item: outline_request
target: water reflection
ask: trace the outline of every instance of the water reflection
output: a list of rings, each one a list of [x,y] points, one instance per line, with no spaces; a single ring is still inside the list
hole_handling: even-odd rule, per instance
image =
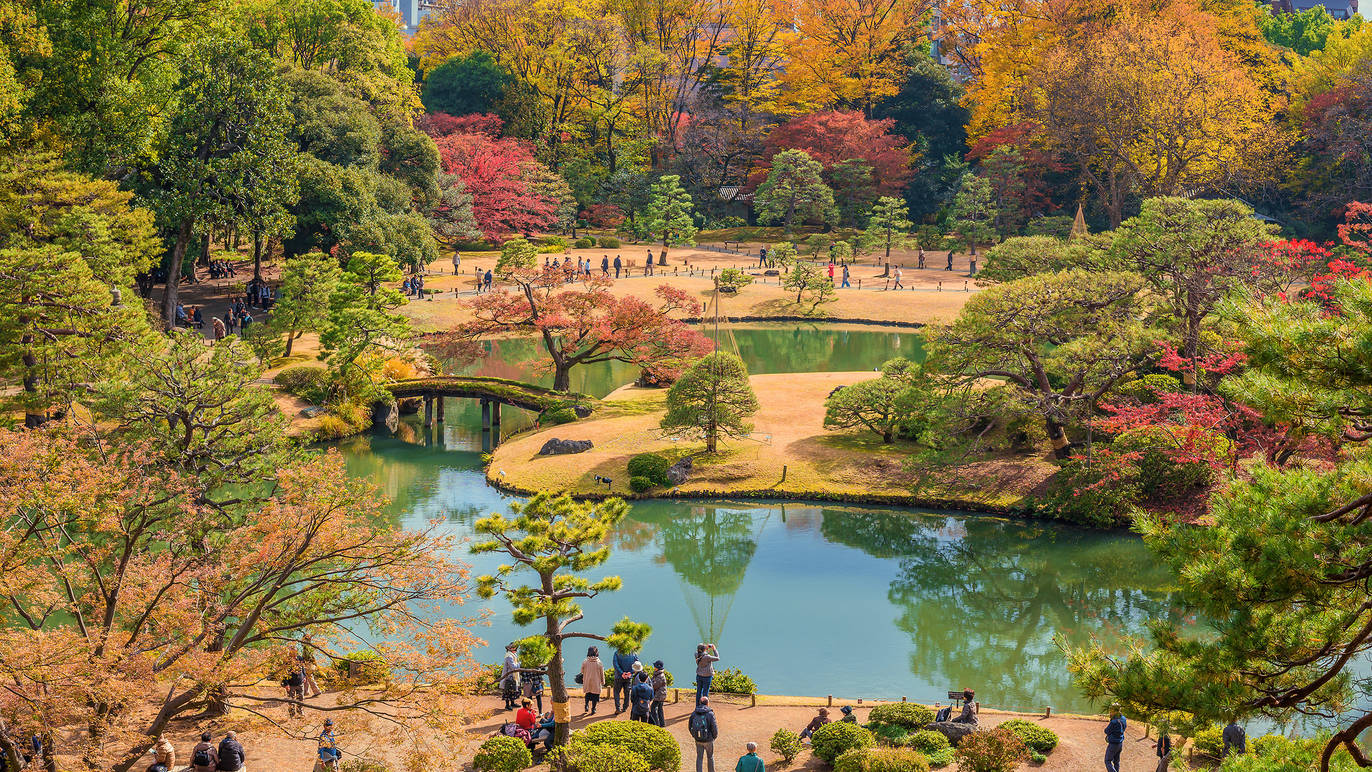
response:
[[[684,583],[682,588],[702,642],[721,642],[729,612],[758,546],[754,533],[767,525],[771,511],[756,519],[752,510],[729,509],[706,505],[690,507],[687,513],[670,516],[658,526],[662,539],[662,557],[673,567]]]

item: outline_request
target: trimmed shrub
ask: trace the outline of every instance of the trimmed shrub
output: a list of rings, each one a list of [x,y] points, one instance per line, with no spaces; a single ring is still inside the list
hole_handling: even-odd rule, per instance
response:
[[[974,732],[963,739],[956,749],[955,757],[958,762],[960,772],[1012,772],[1019,763],[1028,757],[1028,750],[1022,741],[1013,733],[999,728]]]
[[[340,772],[390,772],[390,767],[381,762],[369,759],[351,759],[340,764]]]
[[[633,456],[628,463],[628,472],[631,477],[641,477],[645,478],[654,485],[667,485],[669,481],[667,477],[667,471],[670,467],[672,462],[662,455],[654,453],[644,453]]]
[[[1222,726],[1213,726],[1200,731],[1193,737],[1192,752],[1215,759],[1219,759],[1223,751]]]
[[[482,743],[473,760],[473,768],[479,772],[518,772],[533,765],[532,753],[521,739],[500,735],[488,739]]]
[[[856,748],[843,752],[833,763],[833,769],[837,772],[861,772],[861,763],[866,749],[860,748]]]
[[[595,241],[591,238],[587,237],[583,237],[577,239],[573,244],[574,248],[581,249],[587,249],[595,246]]]
[[[1111,444],[1111,449],[1119,453],[1138,453],[1139,483],[1146,494],[1167,496],[1185,493],[1214,481],[1216,473],[1214,467],[1200,459],[1209,458],[1227,460],[1232,453],[1232,442],[1218,433],[1206,432],[1183,438],[1161,426],[1141,426],[1119,435]],[[1186,449],[1186,455],[1197,460],[1177,460],[1175,456],[1184,441],[1192,446]]]
[[[553,425],[559,425],[574,422],[578,419],[573,408],[555,408],[557,409],[548,410],[543,413],[540,418],[541,423]]]
[[[951,748],[951,744],[946,735],[936,730],[920,730],[909,735],[907,743],[910,747],[927,755],[931,755],[943,750]]]
[[[771,749],[779,755],[787,763],[793,761],[799,754],[803,748],[803,744],[798,733],[781,727],[772,736],[770,742]]]
[[[606,236],[602,236],[596,241],[599,247],[607,249],[617,249],[621,247],[621,243],[618,238]]]
[[[751,695],[757,692],[757,688],[752,679],[737,668],[729,668],[715,673],[711,685],[711,692],[730,694]]]
[[[912,730],[922,729],[934,721],[934,713],[929,707],[915,703],[904,702],[879,705],[872,708],[867,719],[872,723],[899,726]]]
[[[1152,404],[1158,402],[1158,395],[1164,393],[1176,393],[1182,390],[1181,382],[1176,378],[1167,374],[1153,373],[1125,383],[1115,388],[1113,393],[1117,396],[1129,398],[1145,404]]]
[[[650,764],[643,756],[626,748],[617,745],[576,742],[575,736],[569,746],[555,747],[548,755],[547,760],[552,771],[559,772],[649,772],[651,768]]]
[[[646,477],[638,475],[629,477],[629,488],[635,493],[643,493],[655,487],[653,481]]]
[[[955,750],[950,744],[949,746],[932,753],[927,756],[931,768],[938,768],[947,766],[953,763],[955,759]]]
[[[575,736],[575,743],[616,746],[637,754],[647,761],[651,769],[663,772],[677,772],[680,766],[680,747],[669,731],[663,728],[641,722],[619,721],[602,721],[591,725]]]
[[[1054,731],[1030,721],[1022,719],[1015,719],[1000,724],[999,728],[1012,732],[1024,742],[1027,747],[1034,751],[1044,754],[1051,752],[1059,742],[1059,737]]]
[[[1094,466],[1088,465],[1084,459],[1074,458],[1063,463],[1061,469],[1049,482],[1046,494],[1034,503],[1041,513],[1053,518],[1077,524],[1105,528],[1115,527],[1131,521],[1141,496],[1141,489],[1137,467],[1127,463],[1106,464],[1099,459]]]
[[[283,369],[274,376],[273,381],[285,391],[290,394],[303,397],[313,401],[318,401],[323,392],[323,388],[328,379],[328,371],[326,367],[309,365],[299,365]]]
[[[349,653],[333,660],[332,667],[339,679],[353,685],[370,685],[384,683],[389,678],[389,670],[380,655],[372,651],[362,650]],[[355,670],[356,676],[350,676]]]
[[[836,760],[834,766],[836,772],[927,772],[930,768],[927,760],[923,754],[908,748],[893,748],[873,747],[847,751]]]
[[[870,723],[866,726],[874,735],[880,743],[889,746],[902,746],[907,744],[910,733],[909,728],[895,724]]]
[[[1029,754],[1029,762],[1036,764],[1042,764],[1046,762],[1047,758],[1046,754],[1037,751],[1031,750]]]
[[[820,727],[812,736],[811,745],[813,754],[832,766],[839,756],[848,751],[869,747],[875,744],[875,738],[869,730],[857,724],[842,722],[833,722]]]

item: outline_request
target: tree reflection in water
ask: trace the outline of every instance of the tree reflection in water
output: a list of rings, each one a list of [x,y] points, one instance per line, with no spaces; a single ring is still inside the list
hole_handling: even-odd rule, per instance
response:
[[[900,610],[896,625],[912,638],[909,668],[923,680],[946,683],[949,689],[972,687],[996,706],[1039,710],[1048,700],[1071,690],[1070,679],[1053,637],[1058,634],[1075,644],[1095,635],[1108,643],[1124,633],[1139,633],[1149,618],[1179,618],[1171,573],[1155,564],[1140,541],[1059,526],[975,517],[923,516],[893,512],[827,509],[821,531],[827,539],[861,549],[874,557],[900,560],[900,572],[890,585],[887,598]]]
[[[683,591],[703,642],[719,642],[734,598],[743,582],[747,569],[757,550],[757,535],[770,517],[770,512],[754,517],[755,508],[739,509],[722,506],[701,505],[691,507],[687,513],[663,518],[659,525],[663,557],[683,580]]]

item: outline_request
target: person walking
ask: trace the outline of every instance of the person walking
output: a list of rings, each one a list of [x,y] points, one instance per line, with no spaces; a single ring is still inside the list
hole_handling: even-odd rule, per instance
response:
[[[635,682],[631,692],[631,701],[630,720],[646,723],[651,723],[649,719],[654,695],[654,691],[648,679],[648,674],[640,669],[635,674]]]
[[[336,769],[341,761],[342,752],[337,745],[337,735],[334,722],[331,718],[325,721],[322,731],[318,738],[320,760],[330,765]]]
[[[850,273],[849,266],[845,263],[842,268],[842,278],[840,288],[850,288]]]
[[[1232,719],[1229,723],[1222,731],[1222,738],[1224,745],[1221,759],[1226,758],[1232,749],[1239,754],[1246,754],[1246,731]]]
[[[246,755],[243,747],[234,731],[229,731],[219,745],[216,757],[216,771],[221,772],[240,772],[244,767]]]
[[[191,772],[214,772],[217,765],[217,750],[212,740],[211,732],[203,732],[199,741],[193,748],[191,754]]]
[[[954,271],[953,262],[955,254],[954,251],[950,250],[947,255],[947,261],[945,271]]]
[[[1158,763],[1155,772],[1168,772],[1170,764],[1172,747],[1172,742],[1165,723],[1160,729],[1160,734],[1159,738],[1155,744],[1155,751],[1158,758]]]
[[[922,246],[918,248],[917,259],[917,269],[923,269],[926,267],[926,257]]]
[[[588,647],[587,655],[581,666],[578,680],[582,686],[584,697],[584,706],[583,713],[595,714],[603,690],[605,674],[603,664],[599,658],[597,646]]]
[[[894,273],[894,284],[893,289],[899,290],[903,288],[902,281],[903,274],[900,267],[896,266]]]
[[[653,697],[649,715],[649,722],[661,727],[665,727],[664,707],[667,696],[667,683],[665,665],[661,660],[656,660],[653,664],[654,671],[651,680],[651,684],[653,691]]]
[[[451,262],[453,267],[453,275],[456,276],[460,273],[461,257],[460,252],[454,251]]]
[[[635,654],[616,651],[612,659],[614,680],[611,687],[615,708],[615,714],[617,715],[629,707],[629,694],[632,684],[633,666],[639,663],[639,657]]]
[[[603,255],[601,263],[601,273],[602,277],[609,277],[609,268],[610,264],[609,260],[608,255]]]
[[[302,699],[305,679],[303,672],[303,667],[298,661],[293,663],[287,677],[283,680],[283,684],[288,702],[287,707],[288,716],[297,717],[303,714],[303,709],[299,703]]]
[[[831,254],[830,260],[827,266],[828,278],[832,287],[834,283],[835,277],[835,263]]]
[[[212,317],[212,327],[214,339],[216,342],[222,340],[227,334],[224,322],[218,317]]]
[[[762,247],[759,249],[758,268],[760,269],[765,268],[768,252],[766,247]]]
[[[617,254],[613,262],[615,280],[620,278],[622,264],[621,257]]]
[[[648,255],[648,259],[645,265],[644,276],[654,276],[654,263],[651,250]]]
[[[520,674],[521,688],[524,697],[534,699],[540,715],[543,711],[544,676],[546,671],[536,668],[522,668]]]
[[[1120,760],[1125,733],[1127,726],[1127,721],[1121,712],[1119,703],[1112,703],[1110,719],[1104,731],[1107,745],[1104,760],[1106,772],[1120,772]]]
[[[757,743],[749,741],[745,744],[746,753],[739,758],[735,768],[735,772],[765,772],[765,765],[763,761],[757,754]]]
[[[702,772],[702,760],[708,761],[708,772],[716,772],[713,759],[714,742],[718,736],[718,727],[715,715],[709,705],[709,699],[706,697],[699,700],[694,710],[688,718],[688,730],[696,744],[696,772]]]
[[[717,649],[713,643],[700,643],[697,648],[695,657],[696,665],[697,702],[708,696],[714,672],[713,667],[715,662],[719,661]]]

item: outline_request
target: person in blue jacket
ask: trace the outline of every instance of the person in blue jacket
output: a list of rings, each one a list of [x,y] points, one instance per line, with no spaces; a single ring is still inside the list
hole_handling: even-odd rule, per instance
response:
[[[647,672],[640,671],[636,673],[630,696],[631,711],[630,720],[650,723],[649,717],[654,696],[654,690],[648,680]]]
[[[612,695],[615,706],[615,713],[618,714],[629,708],[629,697],[635,665],[641,665],[636,654],[622,652],[617,650],[612,659],[612,664],[614,675],[612,686]]]
[[[1112,703],[1111,708],[1111,717],[1104,731],[1107,744],[1105,756],[1105,768],[1107,772],[1120,772],[1120,759],[1127,723],[1126,719],[1121,712],[1119,703]]]

